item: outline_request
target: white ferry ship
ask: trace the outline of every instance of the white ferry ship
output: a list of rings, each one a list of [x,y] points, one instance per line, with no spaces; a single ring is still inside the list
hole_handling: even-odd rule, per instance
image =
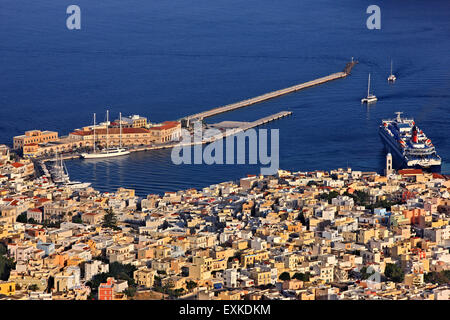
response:
[[[402,112],[396,112],[397,116],[396,119],[383,120],[379,131],[386,148],[401,161],[403,166],[414,168],[435,169],[440,168],[441,162],[441,158],[437,153],[434,146],[429,138],[418,127],[412,119],[401,118]]]

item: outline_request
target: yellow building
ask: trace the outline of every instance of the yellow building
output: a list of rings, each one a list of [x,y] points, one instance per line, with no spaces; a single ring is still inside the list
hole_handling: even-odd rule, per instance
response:
[[[251,250],[241,255],[241,264],[242,264],[244,268],[248,265],[252,265],[256,262],[260,262],[268,259],[269,255],[268,251],[262,251],[254,252]]]
[[[10,296],[15,294],[15,282],[13,281],[0,281],[0,295],[3,295]]]
[[[397,243],[390,248],[390,252],[392,257],[395,258],[397,258],[408,253],[410,251],[411,247],[411,243],[407,241],[403,241],[405,242],[401,242]]]
[[[16,136],[13,139],[13,148],[17,150],[22,148],[27,145],[32,144],[46,143],[47,142],[56,141],[58,138],[58,133],[51,131],[29,130],[31,131],[26,131],[24,135]]]
[[[177,276],[173,276],[171,277],[165,278],[161,280],[161,283],[163,287],[165,286],[169,286],[173,289],[185,289],[186,279],[187,278]]]
[[[235,250],[231,248],[227,248],[227,249],[218,250],[214,251],[214,258],[217,259],[228,259],[228,258],[233,256],[235,252]]]
[[[233,241],[232,246],[233,249],[238,250],[243,250],[247,248],[248,246],[248,241],[246,240],[240,239],[242,240]]]
[[[161,259],[170,257],[171,252],[171,248],[170,247],[162,246],[163,245],[153,248],[153,257],[157,259]]]
[[[195,280],[205,280],[211,278],[211,273],[208,269],[206,265],[202,264],[194,264],[190,266],[189,267],[189,277]]]
[[[269,271],[262,271],[261,269],[257,268],[250,272],[250,278],[253,279],[256,286],[271,284],[271,272]]]
[[[124,127],[141,128],[145,128],[147,125],[147,119],[148,118],[137,115],[133,115],[131,116],[122,118],[122,126]],[[117,119],[116,121],[115,119],[115,123],[118,124],[120,119]]]
[[[153,287],[154,281],[154,276],[157,274],[155,270],[148,269],[147,267],[144,267],[134,271],[133,276],[134,279],[137,284],[137,285],[142,286],[149,288]]]
[[[405,285],[410,286],[408,287],[418,286],[422,285],[424,282],[424,274],[420,273],[413,273],[411,274],[406,274],[404,280]]]
[[[365,229],[363,229],[359,230],[357,237],[357,242],[363,244],[367,243],[370,240],[374,238],[376,238],[376,230],[372,228],[370,229],[363,230]]]
[[[220,300],[241,300],[241,293],[239,290],[236,290],[232,291],[223,291],[219,293],[218,298]]]

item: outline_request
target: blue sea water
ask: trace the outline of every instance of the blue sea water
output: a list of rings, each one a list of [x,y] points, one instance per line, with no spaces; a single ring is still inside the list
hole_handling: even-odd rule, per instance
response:
[[[62,136],[74,129],[91,123],[93,111],[101,118],[108,106],[113,117],[119,113],[145,115],[153,122],[176,119],[214,107],[234,102],[340,71],[352,57],[360,61],[349,77],[208,119],[210,123],[226,120],[253,120],[284,110],[293,111],[293,116],[270,123],[263,128],[280,128],[280,168],[295,170],[329,169],[349,166],[356,169],[382,172],[384,165],[384,149],[377,131],[381,119],[395,116],[392,112],[401,111],[412,117],[432,140],[443,159],[442,172],[450,172],[449,120],[450,84],[450,2],[445,0],[378,1],[381,11],[381,30],[368,30],[366,9],[372,2],[362,0],[165,0],[108,0],[47,0],[33,1],[1,0],[0,7],[0,142],[11,144],[13,136],[31,129],[57,130]],[[260,165],[173,165],[168,150],[135,153],[125,157],[98,161],[75,160],[65,162],[73,180],[91,181],[101,191],[114,191],[119,186],[135,188],[139,195],[206,186],[218,182],[237,179],[247,174],[259,173]],[[81,7],[82,30],[71,31],[66,28],[66,8],[73,3]],[[366,93],[368,72],[372,73],[372,88],[379,100],[373,107],[362,106],[360,100]],[[398,81],[392,85],[387,84],[391,58]]]

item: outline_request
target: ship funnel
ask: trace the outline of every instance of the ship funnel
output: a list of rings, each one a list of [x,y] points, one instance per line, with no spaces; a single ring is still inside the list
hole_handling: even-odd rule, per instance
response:
[[[414,126],[412,130],[412,139],[413,143],[418,143],[418,140],[417,129],[415,125]]]

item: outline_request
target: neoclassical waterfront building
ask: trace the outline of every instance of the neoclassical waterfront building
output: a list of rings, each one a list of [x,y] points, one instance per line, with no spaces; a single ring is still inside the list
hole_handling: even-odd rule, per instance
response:
[[[118,146],[121,140],[123,146],[149,145],[153,143],[158,144],[166,143],[172,141],[178,140],[181,134],[181,123],[176,121],[167,121],[155,126],[148,128],[107,128],[97,128],[95,131],[95,140],[98,145],[104,146],[108,143],[109,146]],[[86,127],[75,131],[69,134],[69,137],[76,140],[86,141],[87,146],[92,146],[94,139],[94,130],[90,127]]]
[[[58,137],[58,132],[34,130],[28,131],[23,135],[14,137],[13,140],[14,149],[22,151],[24,157],[33,157],[63,152],[69,152],[78,148],[88,147],[93,148],[95,138],[96,146],[106,147],[107,143],[110,147],[119,146],[120,142],[123,146],[135,146],[155,144],[163,144],[172,141],[177,141],[181,135],[181,123],[176,121],[167,121],[148,128],[126,127],[121,129],[117,127],[110,127],[107,130],[105,126],[95,128],[95,134],[92,126],[83,127],[82,129],[77,129],[64,137]]]

